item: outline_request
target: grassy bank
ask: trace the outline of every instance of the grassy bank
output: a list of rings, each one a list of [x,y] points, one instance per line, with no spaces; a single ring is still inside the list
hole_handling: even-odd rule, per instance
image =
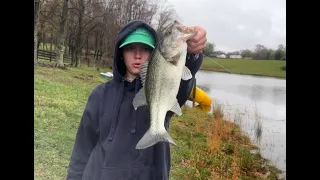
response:
[[[213,119],[200,110],[183,107],[183,115],[180,117],[175,116],[172,120],[170,133],[179,146],[179,149],[172,147],[172,164],[171,179],[177,180],[184,179],[262,179],[269,169],[270,173],[268,179],[275,179],[276,169],[267,165],[267,161],[261,158],[260,153],[252,154],[249,151],[256,148],[250,144],[249,138],[241,135],[239,127],[232,123],[222,120],[221,111],[217,111]],[[69,70],[63,70],[44,67],[35,67],[34,82],[34,100],[35,104],[34,115],[34,157],[35,179],[39,180],[46,179],[65,179],[67,167],[79,122],[88,96],[94,87],[98,84],[107,81],[98,74],[101,72],[90,70],[85,67],[80,69],[76,68],[69,68]],[[106,72],[106,69],[101,71]]]
[[[244,74],[262,76],[266,76],[282,78],[286,78],[286,71],[283,70],[282,67],[286,66],[286,61],[266,60],[259,60],[237,59],[227,59],[209,58],[205,58],[201,67],[202,70],[214,71],[223,72],[229,72],[225,69],[227,69],[230,71],[235,74]]]

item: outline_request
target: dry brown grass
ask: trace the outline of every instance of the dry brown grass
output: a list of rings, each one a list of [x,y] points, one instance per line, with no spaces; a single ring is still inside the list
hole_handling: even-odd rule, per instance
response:
[[[258,154],[254,154],[250,153],[250,150],[257,148],[251,144],[249,137],[245,136],[241,133],[239,125],[232,122],[224,120],[224,115],[223,108],[216,104],[212,117],[208,116],[205,112],[197,108],[184,107],[182,117],[175,117],[172,119],[171,132],[170,132],[180,148],[179,149],[173,148],[172,159],[173,157],[173,165],[171,179],[209,179],[220,180],[257,179],[277,179],[276,176],[263,177],[267,175],[267,168],[269,167],[264,159]]]
[[[236,144],[233,158],[232,169],[232,180],[238,180],[240,177],[240,172],[239,161],[238,148],[238,144],[237,146]]]

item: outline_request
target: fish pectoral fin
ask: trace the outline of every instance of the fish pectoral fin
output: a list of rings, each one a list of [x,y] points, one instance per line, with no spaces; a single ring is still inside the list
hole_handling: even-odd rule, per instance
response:
[[[140,76],[142,83],[143,88],[145,85],[145,81],[147,73],[148,65],[149,62],[147,61],[143,63],[140,67]]]
[[[144,149],[154,145],[158,143],[159,142],[167,142],[173,145],[177,146],[173,139],[170,136],[167,131],[162,132],[154,134],[150,133],[150,129],[147,130],[147,131],[137,144],[136,147],[136,149]]]
[[[176,102],[172,108],[169,110],[180,116],[182,115],[182,112],[179,104],[177,100]]]
[[[145,92],[144,88],[141,88],[135,96],[133,100],[133,105],[135,110],[139,107],[147,105],[146,96],[145,97]]]
[[[183,69],[182,75],[182,79],[186,81],[187,80],[191,79],[192,77],[191,71],[187,68],[189,67],[184,66]]]

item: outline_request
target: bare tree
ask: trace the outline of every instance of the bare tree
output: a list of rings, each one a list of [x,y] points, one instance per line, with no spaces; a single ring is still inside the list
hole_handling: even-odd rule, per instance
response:
[[[64,0],[62,4],[60,0],[41,0],[46,2],[40,12],[40,32],[42,41],[49,42],[48,37],[54,35],[50,42],[56,41],[56,62],[58,66],[63,66],[63,58],[64,50],[71,59],[71,64],[77,67],[81,66],[82,52],[86,52],[85,57],[89,64],[89,59],[94,60],[93,66],[95,66],[95,61],[101,60],[102,56],[105,63],[110,66],[112,63],[115,41],[119,30],[128,22],[135,19],[141,19],[151,24],[156,22],[155,28],[160,35],[163,30],[175,16],[175,11],[163,0],[126,0],[122,1],[114,0]]]
[[[50,52],[52,52],[53,44],[56,40],[56,33],[58,33],[58,28],[57,28],[61,18],[60,17],[62,7],[58,0],[40,0],[41,4],[40,6],[41,8],[39,14],[39,22],[40,26],[38,34],[38,49],[41,42],[42,43],[44,50],[48,50],[47,46],[49,41],[50,43]],[[50,60],[51,62],[51,57]]]
[[[158,10],[158,6],[159,0],[148,1],[146,0],[128,0],[122,1],[112,0],[108,0],[106,4],[106,11],[107,13],[103,21],[107,28],[105,32],[106,33],[105,37],[107,46],[107,53],[110,57],[108,60],[108,64],[111,64],[112,59],[112,55],[114,52],[114,47],[117,34],[122,27],[130,21],[136,19],[140,19],[145,21],[150,24],[155,15],[157,10]]]
[[[156,29],[158,35],[160,39],[162,38],[164,31],[170,24],[173,20],[177,18],[177,16],[176,12],[172,6],[165,1],[165,2],[162,3],[159,9],[158,15],[156,19],[157,23],[156,24],[157,28]]]
[[[38,62],[38,58],[37,54],[38,50],[38,24],[39,20],[40,4],[40,0],[34,0],[34,64],[37,64]]]
[[[80,67],[81,66],[80,57],[82,50],[82,40],[83,22],[83,17],[85,9],[84,2],[84,0],[79,0],[78,20],[78,27],[76,32],[75,49],[75,61],[72,62],[72,65],[76,67]]]
[[[68,0],[64,0],[63,3],[63,7],[61,15],[60,28],[57,38],[57,44],[55,49],[56,53],[56,67],[64,67],[63,57],[65,50],[65,35],[66,23],[68,11]]]

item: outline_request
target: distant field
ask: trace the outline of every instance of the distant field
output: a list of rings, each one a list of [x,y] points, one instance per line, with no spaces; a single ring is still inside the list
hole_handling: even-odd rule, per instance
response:
[[[43,44],[45,43],[40,43],[39,48],[41,50],[45,50],[50,51],[50,43],[47,43]],[[52,44],[52,50],[54,53],[55,49],[55,44]]]
[[[236,59],[227,59],[209,58],[205,58],[202,64],[201,68],[202,70],[206,70],[222,72],[228,72],[228,70],[236,74],[244,74],[253,75],[268,76],[275,77],[286,78],[286,71],[282,70],[281,68],[286,65],[286,61],[268,60],[258,60]]]

